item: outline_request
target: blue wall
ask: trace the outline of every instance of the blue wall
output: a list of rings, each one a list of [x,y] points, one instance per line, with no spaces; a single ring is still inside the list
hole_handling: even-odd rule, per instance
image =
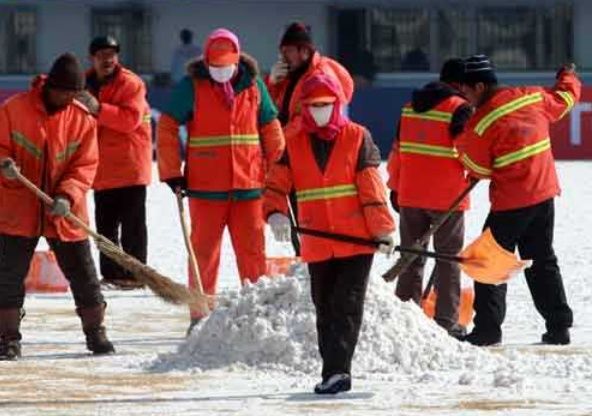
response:
[[[374,87],[357,90],[349,109],[349,115],[352,120],[366,126],[370,131],[381,152],[382,158],[386,159],[390,150],[400,115],[401,108],[410,98],[413,88],[403,87]]]

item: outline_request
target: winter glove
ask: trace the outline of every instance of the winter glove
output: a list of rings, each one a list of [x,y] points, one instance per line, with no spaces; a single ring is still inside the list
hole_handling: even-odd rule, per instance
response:
[[[398,195],[397,191],[393,190],[390,193],[389,197],[393,210],[398,213],[400,212],[400,207],[398,203]]]
[[[575,63],[567,63],[563,65],[562,65],[556,73],[556,77],[554,78],[558,79],[562,73],[575,73],[576,69],[576,67]]]
[[[178,188],[181,190],[182,195],[184,195],[187,187],[186,178],[184,177],[173,177],[175,178],[170,178],[165,180],[164,182],[170,187],[173,193],[177,193],[176,192]]]
[[[287,76],[289,68],[287,63],[281,59],[272,66],[269,78],[269,80],[272,85],[276,84],[282,80]]]
[[[67,216],[70,212],[71,205],[69,200],[65,197],[61,196],[55,196],[53,204],[51,207],[50,213],[52,216],[63,217]]]
[[[381,242],[378,246],[377,250],[381,253],[385,254],[388,256],[393,253],[395,245],[394,240],[394,233],[395,232],[379,236],[376,239],[376,241]]]
[[[100,103],[88,90],[83,90],[77,95],[76,99],[83,104],[84,104],[91,114],[95,116],[99,115],[100,107]]]
[[[270,226],[274,236],[275,240],[279,242],[287,242],[291,241],[291,225],[288,217],[281,213],[276,212],[270,215],[267,221]]]
[[[5,158],[0,161],[0,171],[4,177],[5,178],[9,180],[13,180],[17,177],[17,173],[19,170],[15,163],[12,159],[8,158]]]

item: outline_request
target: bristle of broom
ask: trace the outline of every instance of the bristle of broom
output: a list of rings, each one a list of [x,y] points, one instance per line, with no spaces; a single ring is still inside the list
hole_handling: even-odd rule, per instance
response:
[[[159,273],[154,269],[142,263],[133,257],[124,252],[109,240],[105,238],[96,238],[95,241],[98,248],[103,254],[128,271],[140,282],[144,284],[158,296],[167,302],[175,304],[197,304],[201,300],[185,286],[173,281],[169,278]]]

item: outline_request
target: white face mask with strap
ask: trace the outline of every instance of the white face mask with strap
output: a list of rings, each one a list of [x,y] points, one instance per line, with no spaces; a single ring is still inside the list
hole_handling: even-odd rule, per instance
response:
[[[236,70],[236,65],[234,64],[232,65],[220,67],[208,66],[209,73],[213,80],[219,83],[225,83],[231,80]]]
[[[309,106],[309,111],[317,126],[320,127],[324,127],[329,124],[333,112],[334,104],[328,104],[323,106]]]

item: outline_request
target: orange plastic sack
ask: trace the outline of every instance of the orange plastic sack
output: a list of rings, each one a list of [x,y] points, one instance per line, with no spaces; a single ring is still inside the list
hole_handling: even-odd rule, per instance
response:
[[[512,277],[532,265],[532,260],[521,260],[513,253],[506,250],[496,242],[489,228],[488,228],[475,240],[459,254],[465,259],[460,265],[461,269],[470,277],[476,281],[487,284],[499,284],[504,283]]]
[[[266,257],[266,275],[269,276],[291,275],[294,267],[300,263],[300,257]]]
[[[461,291],[458,322],[460,325],[467,326],[472,321],[473,311],[474,292],[472,287],[462,287]],[[433,288],[426,299],[422,303],[422,308],[424,312],[428,317],[433,318],[435,315],[435,308],[437,296]]]
[[[36,251],[33,256],[25,283],[25,289],[27,293],[60,293],[67,292],[69,288],[69,284],[58,265],[55,255],[52,251]]]

